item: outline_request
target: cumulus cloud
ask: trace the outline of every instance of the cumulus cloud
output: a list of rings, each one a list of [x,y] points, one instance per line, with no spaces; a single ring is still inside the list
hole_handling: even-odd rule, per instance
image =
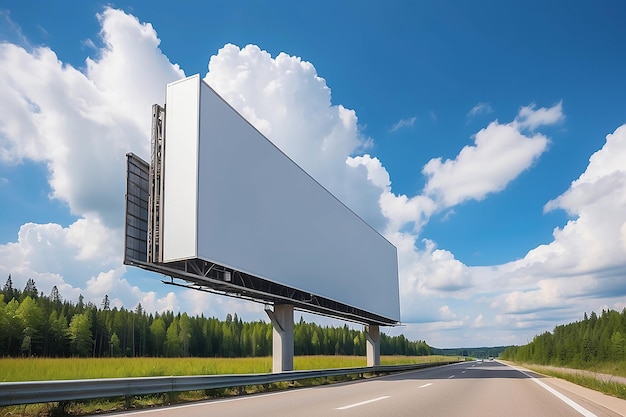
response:
[[[472,288],[470,300],[488,308],[494,315],[493,325],[498,328],[509,329],[510,335],[502,335],[503,340],[518,331],[531,337],[538,332],[550,330],[557,324],[579,319],[583,312],[610,308],[621,310],[625,304],[623,299],[626,294],[626,283],[623,278],[626,273],[626,248],[624,240],[626,225],[626,169],[623,163],[626,157],[626,124],[607,136],[605,145],[592,156],[586,170],[574,181],[566,192],[545,204],[545,210],[565,210],[573,218],[562,227],[555,229],[550,243],[533,248],[521,259],[506,264],[480,268],[468,267],[469,281],[482,283]],[[462,305],[456,305],[455,310],[466,311]]]
[[[485,327],[485,319],[482,314],[479,314],[474,320],[472,324],[472,328],[480,328]]]
[[[20,228],[17,241],[0,246],[0,274],[4,276],[12,274],[16,287],[22,287],[28,278],[32,278],[36,281],[39,290],[48,293],[52,287],[56,286],[64,297],[76,300],[82,291],[85,280],[94,274],[98,275],[102,269],[114,264],[120,264],[120,255],[121,245],[116,246],[113,242],[106,242],[100,241],[99,253],[90,252],[93,247],[92,238],[99,240],[97,236],[86,235],[82,233],[83,227],[90,227],[82,220],[68,227],[64,228],[57,224],[41,224],[27,223]],[[99,230],[99,225],[94,225],[94,230]]]
[[[514,179],[531,166],[548,147],[548,137],[538,133],[531,136],[525,134],[520,130],[531,123],[535,127],[555,120],[546,116],[543,108],[536,111],[536,116],[531,107],[524,107],[513,122],[505,124],[494,122],[474,135],[474,145],[468,145],[461,150],[455,159],[449,159],[444,161],[440,158],[431,159],[421,171],[429,178],[423,192],[434,198],[441,207],[450,207],[468,200],[483,200],[488,194],[501,191]],[[560,112],[560,104],[547,112],[551,115]]]
[[[100,217],[107,227],[121,227],[124,189],[125,154],[132,150],[145,156],[149,155],[150,107],[153,102],[163,102],[165,83],[180,78],[184,75],[178,67],[169,63],[158,48],[158,40],[152,27],[118,10],[107,9],[99,16],[102,26],[101,37],[104,44],[95,59],[87,58],[87,69],[84,73],[60,61],[51,49],[39,46],[31,51],[10,43],[0,43],[0,88],[3,92],[0,102],[0,157],[4,163],[19,162],[25,158],[47,164],[52,197],[68,204],[72,213],[78,216]]]
[[[229,44],[218,51],[217,55],[211,57],[205,81],[249,121],[289,156],[303,166],[306,171],[322,175],[322,166],[343,166],[346,156],[355,152],[365,144],[365,138],[359,136],[356,113],[339,105],[331,105],[330,92],[324,79],[318,76],[313,65],[299,58],[282,53],[275,58],[255,45],[248,45],[242,48]],[[313,131],[307,132],[299,129],[304,125],[310,126]]]
[[[408,224],[412,224],[412,230],[417,233],[427,223],[428,219],[436,209],[436,205],[434,201],[427,196],[419,195],[413,197],[409,197],[405,195],[397,195],[392,192],[389,174],[382,164],[378,159],[367,154],[349,158],[345,161],[347,165],[354,168],[363,167],[366,169],[367,179],[374,185],[380,189],[380,194],[378,198],[378,204],[380,208],[380,212],[384,215],[387,221],[387,225],[385,229],[387,233],[393,233],[403,228]]]
[[[458,323],[463,320],[457,317],[462,317],[474,302],[471,298],[472,292],[476,292],[476,284],[481,280],[481,276],[455,258],[451,252],[437,248],[435,242],[425,239],[417,243],[418,236],[412,232],[386,233],[387,238],[396,246],[398,253],[401,315],[404,323],[438,323],[443,327],[449,326],[451,321]],[[452,317],[450,313],[451,303],[454,305],[456,317]],[[441,305],[447,305],[448,309],[441,310]]]
[[[439,308],[439,312],[442,318],[445,319],[452,319],[456,318],[456,314],[452,312],[449,306],[448,305],[444,305]]]
[[[565,193],[545,204],[545,211],[563,209],[574,218],[563,227],[555,229],[553,234],[554,240],[549,244],[540,246],[530,251],[519,263],[525,267],[540,268],[542,273],[571,283],[572,277],[586,278],[586,287],[583,293],[601,295],[609,293],[618,296],[626,295],[626,284],[621,285],[626,268],[626,245],[624,245],[624,231],[626,227],[626,167],[623,163],[626,159],[626,125],[620,127],[607,137],[603,148],[592,155],[587,168]]]
[[[60,61],[50,47],[23,47],[27,42],[0,44],[0,140],[0,161],[5,164],[19,163],[26,159],[47,165],[52,197],[65,203],[79,219],[67,227],[57,224],[26,224],[21,227],[16,241],[0,246],[0,271],[7,275],[11,273],[17,283],[33,277],[41,290],[48,290],[55,284],[64,296],[76,298],[80,291],[99,299],[107,288],[129,288],[122,278],[125,270],[121,265],[125,175],[125,154],[131,150],[147,157],[149,153],[150,107],[152,103],[164,101],[164,84],[184,76],[178,66],[171,64],[158,48],[159,41],[153,28],[118,10],[107,8],[98,17],[102,27],[100,35],[103,46],[96,51],[97,57],[86,59],[86,69],[82,71]],[[121,290],[118,295],[127,302],[133,303]],[[130,293],[141,296],[136,288]]]

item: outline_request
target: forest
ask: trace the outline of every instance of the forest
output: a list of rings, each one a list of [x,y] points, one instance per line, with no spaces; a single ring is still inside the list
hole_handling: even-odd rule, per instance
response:
[[[272,352],[272,325],[263,321],[244,322],[235,314],[228,314],[224,320],[171,312],[147,313],[139,303],[133,310],[111,307],[107,294],[99,306],[85,302],[81,294],[76,303],[63,299],[55,285],[48,296],[38,292],[35,281],[29,278],[23,290],[14,288],[10,274],[0,293],[0,357],[139,357],[242,357],[269,356]],[[294,355],[366,355],[365,335],[362,331],[351,329],[347,324],[342,327],[320,326],[314,323],[307,323],[301,317],[294,330]],[[423,341],[408,341],[404,335],[391,337],[381,333],[380,350],[382,355],[424,356],[431,354],[431,348]]]
[[[623,362],[626,358],[626,308],[621,313],[613,310],[603,310],[599,316],[593,311],[589,316],[585,313],[582,321],[556,326],[553,332],[546,332],[535,337],[532,342],[522,346],[509,347],[502,353],[501,358],[518,362],[578,368],[587,368],[607,363]]]

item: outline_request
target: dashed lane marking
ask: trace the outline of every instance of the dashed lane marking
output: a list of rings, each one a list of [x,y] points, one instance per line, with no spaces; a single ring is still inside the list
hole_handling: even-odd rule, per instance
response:
[[[365,401],[348,405],[341,407],[335,408],[338,410],[344,410],[364,405],[389,398],[391,397],[389,396],[384,396],[380,397]]]

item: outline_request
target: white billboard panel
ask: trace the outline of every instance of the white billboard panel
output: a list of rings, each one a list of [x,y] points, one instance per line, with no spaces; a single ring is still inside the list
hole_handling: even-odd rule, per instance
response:
[[[205,260],[273,282],[352,306],[400,322],[396,248],[319,184],[251,125],[196,75],[167,86],[163,179],[163,262],[191,259]]]

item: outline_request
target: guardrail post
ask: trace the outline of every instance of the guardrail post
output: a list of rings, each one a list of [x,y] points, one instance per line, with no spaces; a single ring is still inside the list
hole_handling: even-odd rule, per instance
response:
[[[294,306],[285,304],[275,304],[273,311],[267,306],[265,310],[273,325],[273,373],[277,373],[293,370],[294,350],[294,318],[293,316]]]
[[[366,343],[367,363],[367,367],[380,366],[380,333],[378,325],[366,325],[365,328]]]

